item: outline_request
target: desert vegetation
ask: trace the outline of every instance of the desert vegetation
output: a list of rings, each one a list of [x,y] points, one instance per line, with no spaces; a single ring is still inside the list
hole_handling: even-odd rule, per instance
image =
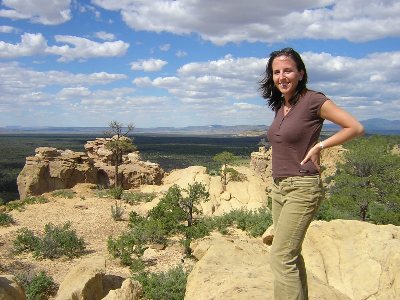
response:
[[[322,204],[319,211],[318,218],[323,220],[342,219],[353,219],[367,221],[376,224],[389,224],[400,225],[400,190],[399,186],[400,178],[400,157],[399,153],[393,153],[393,148],[400,143],[400,136],[369,136],[371,137],[361,138],[353,141],[346,146],[348,150],[345,155],[345,162],[337,166],[338,168],[336,175],[331,178],[332,182],[332,186],[327,192],[326,200]]]

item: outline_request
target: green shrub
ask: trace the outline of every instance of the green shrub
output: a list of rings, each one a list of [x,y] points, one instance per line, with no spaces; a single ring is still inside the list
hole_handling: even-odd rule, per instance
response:
[[[137,280],[142,284],[143,290],[143,295],[145,299],[170,300],[180,300],[184,299],[188,275],[181,266],[179,266],[166,272],[156,273],[149,273],[143,272],[138,275],[134,275],[133,278]]]
[[[51,194],[52,196],[65,198],[72,199],[76,194],[75,192],[69,189],[60,189],[62,190],[57,190],[52,192]]]
[[[1,212],[0,215],[0,226],[7,226],[14,223],[14,220],[11,215],[5,212]]]
[[[132,273],[139,273],[144,271],[145,267],[145,265],[144,261],[140,258],[136,259],[131,260],[130,269]]]
[[[260,236],[264,233],[267,228],[272,224],[272,217],[268,208],[263,206],[256,211],[243,210],[243,209],[238,210],[234,210],[221,216],[216,217],[212,218],[212,224],[213,228],[218,230],[224,234],[228,233],[228,227],[234,226],[248,233],[253,237]]]
[[[182,198],[181,194],[181,190],[178,185],[173,185],[175,186],[170,187],[167,192],[164,196],[160,201],[157,206],[152,209],[149,213],[148,218],[150,220],[160,220],[163,228],[166,233],[170,234],[182,231],[182,222],[186,220],[186,214],[181,208],[179,204],[180,199]]]
[[[111,213],[112,217],[115,221],[119,221],[122,220],[122,217],[124,210],[116,201],[115,203],[115,207],[114,205],[111,205]]]
[[[16,231],[16,237],[14,241],[13,242],[13,251],[18,254],[26,251],[29,252],[33,251],[37,248],[39,243],[40,243],[40,239],[34,235],[33,231],[32,231],[25,227],[24,227]]]
[[[227,169],[226,167],[226,171],[229,176],[229,180],[231,181],[242,182],[246,180],[248,180],[247,179],[246,175],[239,172],[236,169],[228,167]]]
[[[27,275],[22,275],[16,276],[21,283],[25,290],[27,300],[40,300],[47,299],[52,296],[56,293],[56,285],[52,277],[47,275],[44,271],[39,272],[41,273],[35,275],[31,277]]]
[[[123,195],[124,191],[124,189],[120,186],[114,186],[116,187],[112,187],[109,191],[109,194],[112,198],[117,199],[121,199]]]
[[[77,237],[75,231],[70,228],[72,223],[67,222],[61,226],[54,226],[53,224],[49,223],[45,225],[44,235],[42,238],[35,236],[33,232],[25,227],[17,231],[17,236],[14,242],[13,248],[16,254],[26,251],[33,252],[35,257],[49,258],[50,259],[58,258],[64,255],[70,258],[76,257],[82,254],[85,248],[85,245],[83,239]]]
[[[127,232],[116,238],[112,238],[110,235],[107,242],[107,248],[110,254],[115,258],[120,258],[123,265],[130,265],[131,261],[130,260],[131,255],[134,253],[135,245],[135,237],[129,232]]]
[[[146,218],[145,218],[141,216],[137,213],[135,211],[131,211],[129,215],[129,219],[128,226],[131,228],[133,228],[139,224],[146,221]]]
[[[42,196],[32,196],[28,195],[24,200],[17,200],[11,201],[6,204],[6,208],[8,211],[15,210],[21,211],[25,209],[26,205],[35,204],[40,204],[49,202],[50,201],[46,198]]]
[[[77,257],[81,255],[85,249],[85,244],[83,239],[77,237],[75,230],[71,229],[71,222],[66,222],[61,226],[57,226],[50,223],[45,225],[45,231],[44,236],[39,244],[39,248],[35,249],[35,254],[38,256],[51,259],[58,258],[62,256],[66,256],[70,258]]]
[[[122,195],[122,199],[126,202],[132,205],[145,202],[150,202],[155,198],[157,194],[156,193],[152,193],[134,192],[127,192]]]
[[[42,196],[32,196],[28,195],[23,201],[27,204],[41,204],[49,202],[50,201],[46,198]]]

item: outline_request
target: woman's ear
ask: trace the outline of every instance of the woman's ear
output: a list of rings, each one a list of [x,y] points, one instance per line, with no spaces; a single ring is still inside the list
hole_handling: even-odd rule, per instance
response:
[[[302,81],[304,74],[304,70],[301,70],[300,72],[299,81]]]

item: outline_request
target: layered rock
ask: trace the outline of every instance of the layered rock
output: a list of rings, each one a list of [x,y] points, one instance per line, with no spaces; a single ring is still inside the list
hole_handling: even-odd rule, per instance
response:
[[[78,183],[96,183],[97,171],[92,160],[90,160],[86,154],[82,152],[75,152],[68,150],[65,151],[50,147],[40,147],[35,150],[35,156],[27,157],[24,168],[18,176],[17,181],[20,198],[23,199],[28,195],[40,195],[46,192],[61,189],[71,188]]]
[[[400,298],[400,228],[392,225],[374,225],[363,222],[353,221],[336,220],[331,222],[317,221],[312,223],[306,237],[303,247],[303,254],[307,267],[310,299],[352,299],[356,300],[367,299],[383,300]],[[262,239],[254,239],[239,235],[230,237],[215,235],[192,242],[191,246],[194,256],[199,260],[189,275],[186,292],[185,299],[273,299],[272,275],[269,265],[269,251],[270,247],[262,244]]]
[[[258,152],[252,152],[251,155],[250,167],[255,173],[261,177],[263,181],[265,181],[268,185],[270,187],[272,183],[272,167],[271,163],[272,153],[272,147],[268,148],[267,150],[265,146],[260,146]]]
[[[90,141],[84,146],[88,153],[82,152],[76,152],[69,150],[60,150],[50,147],[40,147],[35,150],[35,155],[26,158],[26,164],[17,179],[18,188],[21,200],[28,195],[40,195],[44,193],[60,189],[70,189],[78,183],[91,183],[108,187],[114,184],[115,172],[115,168],[111,159],[112,153],[106,149],[105,144],[111,139],[101,138],[94,141]],[[122,187],[125,189],[135,188],[143,184],[161,184],[164,173],[163,169],[157,164],[140,160],[139,152],[133,152],[122,156],[123,160],[118,171]]]
[[[255,173],[248,167],[234,167],[237,171],[246,176],[246,180],[240,182],[232,181],[228,181],[225,191],[220,176],[213,176],[206,173],[206,167],[196,166],[192,166],[184,169],[175,170],[163,178],[163,186],[143,186],[140,191],[147,192],[154,192],[161,195],[167,191],[169,187],[176,184],[182,188],[187,188],[189,184],[193,184],[195,182],[199,182],[206,186],[206,190],[210,193],[209,201],[200,203],[200,208],[204,215],[221,215],[236,209],[247,209],[252,210],[260,208],[267,205],[268,198],[266,190],[267,184],[261,179],[259,175]],[[157,198],[154,202],[148,203],[146,209],[150,209],[157,204]]]

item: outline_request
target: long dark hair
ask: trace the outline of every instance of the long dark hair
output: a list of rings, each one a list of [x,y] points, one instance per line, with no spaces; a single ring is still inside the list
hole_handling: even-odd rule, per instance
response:
[[[289,101],[290,105],[295,105],[299,99],[302,92],[306,90],[306,86],[308,78],[306,68],[304,63],[299,53],[291,48],[283,48],[285,49],[278,50],[271,53],[266,67],[266,70],[263,75],[265,77],[259,82],[260,86],[259,90],[261,90],[263,99],[267,99],[268,105],[273,111],[277,111],[281,106],[283,102],[282,94],[275,85],[273,81],[273,76],[272,63],[275,58],[279,56],[287,56],[291,57],[295,61],[298,71],[302,71],[304,72],[302,80],[299,81],[294,94]]]

